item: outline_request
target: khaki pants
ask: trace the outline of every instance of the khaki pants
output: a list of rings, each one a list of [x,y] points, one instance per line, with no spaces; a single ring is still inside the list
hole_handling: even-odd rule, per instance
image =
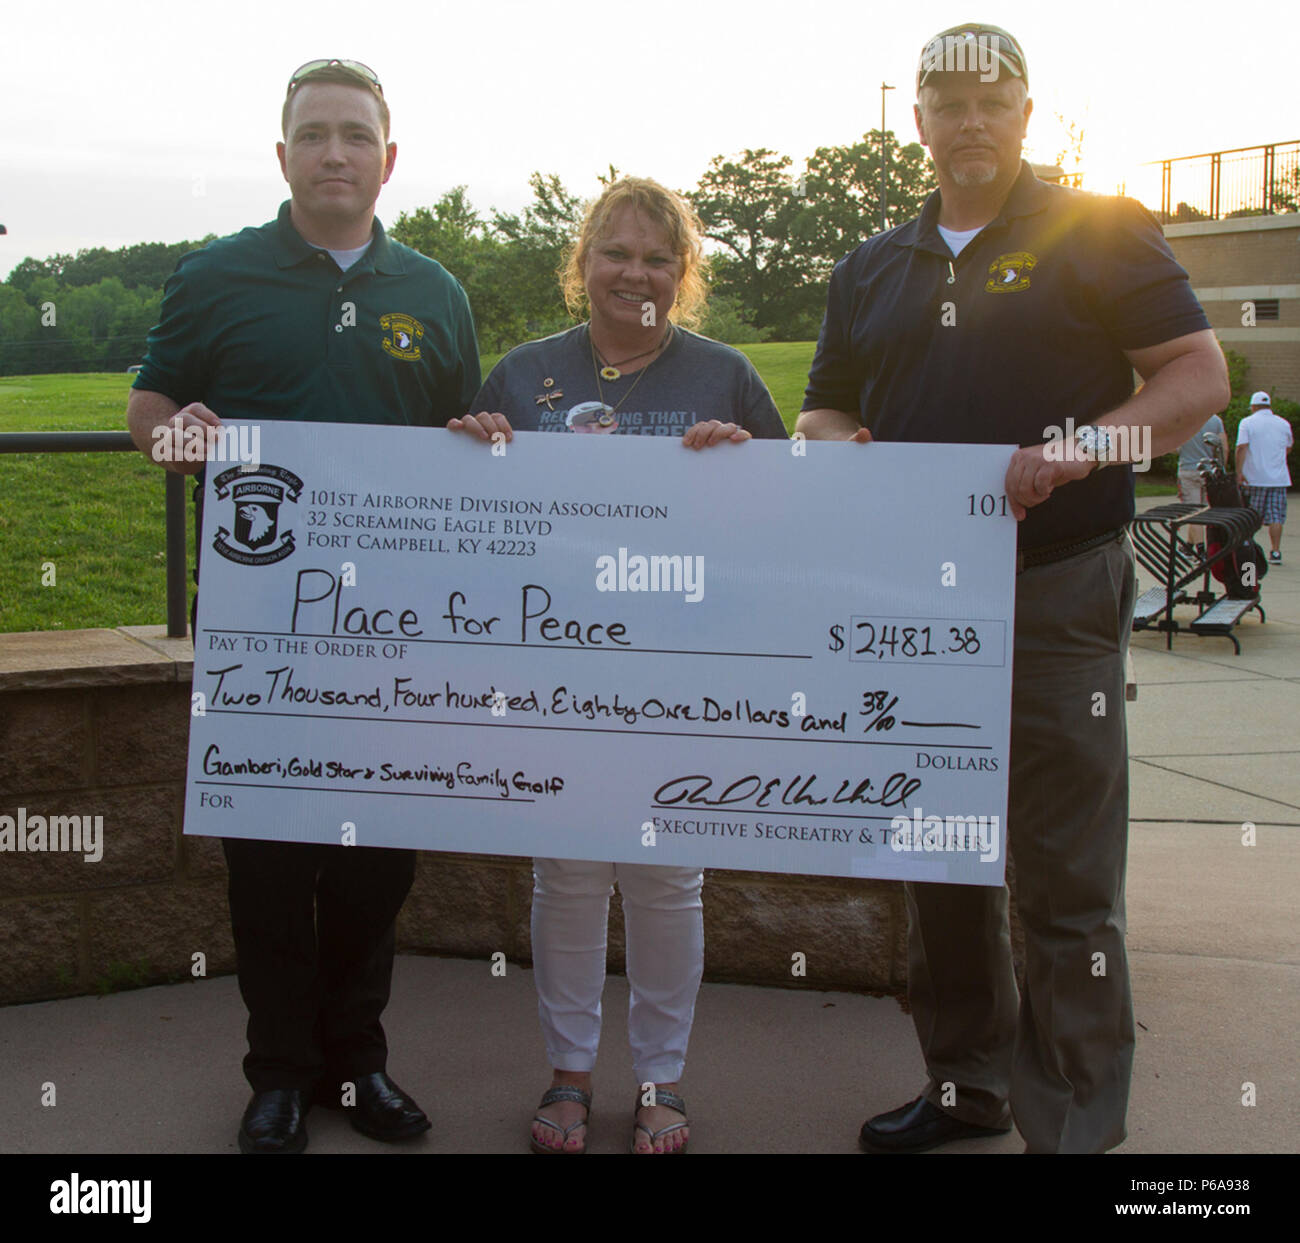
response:
[[[1202,476],[1196,471],[1187,472],[1180,470],[1178,474],[1178,498],[1182,503],[1207,504],[1205,485]],[[1195,544],[1205,543],[1205,527],[1200,525],[1182,527],[1178,532],[1183,539]]]
[[[1128,819],[1125,658],[1136,592],[1134,561],[1127,538],[1069,559],[1024,571],[1017,579],[1008,824],[1018,910],[1026,938],[1026,991],[1019,997],[1013,972],[1005,888],[909,883],[909,998],[929,1077],[925,1097],[954,1116],[979,1125],[1006,1126],[1013,1117],[1031,1152],[1102,1152],[1123,1141],[1134,1041],[1134,1030],[1125,947],[1124,889]]]

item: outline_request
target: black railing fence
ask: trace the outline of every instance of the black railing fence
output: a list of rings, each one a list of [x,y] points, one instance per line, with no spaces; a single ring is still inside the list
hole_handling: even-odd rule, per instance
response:
[[[188,616],[186,570],[185,476],[169,471],[166,475],[165,509],[166,533],[167,637],[184,638],[188,632]],[[23,453],[140,452],[128,432],[82,431],[78,432],[25,432],[0,434],[0,453]]]
[[[1300,211],[1300,139],[1286,142],[1254,146],[1149,162],[1138,166],[1116,184],[1107,184],[1078,170],[1048,178],[1071,186],[1105,194],[1124,194],[1142,201],[1163,223],[1180,223],[1286,213]]]

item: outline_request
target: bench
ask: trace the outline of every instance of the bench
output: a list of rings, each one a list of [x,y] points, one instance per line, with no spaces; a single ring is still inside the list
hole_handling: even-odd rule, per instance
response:
[[[1228,637],[1233,643],[1236,654],[1240,653],[1240,644],[1232,630],[1246,613],[1253,609],[1258,609],[1263,620],[1264,614],[1258,596],[1250,599],[1223,598],[1190,623],[1188,628],[1195,633],[1203,635],[1220,635]]]
[[[1178,502],[1157,505],[1133,517],[1128,529],[1138,561],[1161,585],[1144,592],[1136,603],[1132,630],[1156,629],[1166,632],[1166,649],[1171,651],[1173,636],[1184,626],[1173,615],[1175,605],[1189,603],[1201,610],[1197,619],[1185,627],[1196,635],[1229,636],[1238,655],[1241,649],[1232,629],[1252,607],[1265,619],[1257,591],[1253,599],[1217,598],[1211,586],[1211,574],[1261,527],[1260,514],[1248,507],[1219,507]],[[1211,555],[1196,552],[1178,533],[1190,524],[1203,526],[1220,540],[1220,547]],[[1199,591],[1192,586],[1196,579],[1202,580]]]
[[[1152,622],[1163,614],[1170,603],[1174,605],[1185,602],[1187,598],[1185,591],[1179,590],[1174,593],[1172,601],[1168,599],[1166,588],[1161,585],[1150,589],[1143,593],[1136,603],[1133,619],[1133,626],[1135,630],[1148,628]]]

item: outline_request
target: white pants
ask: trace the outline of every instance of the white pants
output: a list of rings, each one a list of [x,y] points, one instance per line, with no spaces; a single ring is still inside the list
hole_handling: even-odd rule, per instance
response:
[[[702,872],[695,869],[534,858],[534,887],[531,922],[534,969],[541,1025],[553,1069],[591,1072],[595,1064],[601,1024],[601,998],[605,978],[608,906],[614,880],[618,881],[624,908],[627,976],[630,984],[629,1037],[638,1082],[669,1083],[681,1079],[703,964]]]

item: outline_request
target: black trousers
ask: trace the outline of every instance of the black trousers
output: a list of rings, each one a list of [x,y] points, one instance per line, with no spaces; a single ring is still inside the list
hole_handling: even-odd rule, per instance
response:
[[[308,1092],[316,1087],[337,1100],[339,1083],[386,1069],[387,1045],[380,1018],[390,995],[397,915],[413,882],[416,856],[409,850],[225,838],[223,844],[229,872],[229,899],[241,995],[249,1013],[244,1071],[255,1092],[294,1087]],[[202,537],[202,488],[194,488],[196,584]],[[191,634],[196,637],[197,594],[191,609]]]
[[[226,838],[223,844],[229,870],[229,897],[241,995],[249,1013],[244,1071],[254,1091],[317,1087],[338,1100],[337,1084],[386,1069],[387,1045],[380,1017],[389,1000],[397,915],[414,879],[415,851],[372,847],[323,845]]]

